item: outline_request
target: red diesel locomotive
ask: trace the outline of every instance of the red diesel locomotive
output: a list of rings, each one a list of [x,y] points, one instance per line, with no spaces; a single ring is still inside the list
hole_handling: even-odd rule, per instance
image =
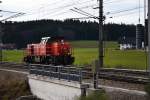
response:
[[[42,38],[41,42],[37,44],[28,44],[27,47],[26,52],[26,56],[24,57],[24,61],[27,63],[38,63],[45,64],[62,65],[70,65],[74,62],[74,58],[72,53],[72,49],[71,45],[67,42],[65,42],[63,38],[55,38],[46,37]]]

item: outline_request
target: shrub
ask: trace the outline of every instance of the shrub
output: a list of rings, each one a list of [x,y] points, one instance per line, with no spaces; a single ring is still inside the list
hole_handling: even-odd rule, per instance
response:
[[[92,93],[85,97],[82,97],[78,100],[108,100],[108,99],[104,90],[97,90]]]
[[[150,98],[150,83],[145,86],[145,90]]]

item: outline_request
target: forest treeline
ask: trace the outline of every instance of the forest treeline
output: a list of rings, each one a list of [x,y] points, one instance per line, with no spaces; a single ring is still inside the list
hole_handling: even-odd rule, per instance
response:
[[[3,30],[3,34],[2,39],[3,43],[12,43],[16,44],[18,48],[22,48],[26,47],[26,44],[31,43],[36,43],[40,41],[41,37],[43,37],[50,36],[48,37],[57,36],[62,36],[66,38],[64,39],[71,40],[98,40],[98,23],[89,21],[90,22],[85,21],[73,20],[66,20],[62,21],[58,20],[38,20],[36,21],[18,22],[6,22],[2,24]],[[104,25],[104,40],[111,41],[117,41],[119,38],[124,36],[129,37],[135,37],[136,33],[136,26],[134,25],[118,24],[110,23]]]

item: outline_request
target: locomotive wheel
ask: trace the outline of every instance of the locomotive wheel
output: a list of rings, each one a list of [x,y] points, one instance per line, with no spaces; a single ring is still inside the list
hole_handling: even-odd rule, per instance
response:
[[[63,56],[63,64],[65,65],[69,65],[73,64],[74,60],[74,57],[68,56]]]
[[[36,57],[32,56],[30,58],[30,63],[35,63],[35,58]]]
[[[51,64],[53,62],[51,60],[53,59],[49,56],[46,56],[45,59],[45,63],[47,64]]]
[[[27,63],[34,63],[34,57],[30,56],[26,56],[28,57],[24,57],[24,61]]]
[[[46,60],[44,56],[41,56],[40,58],[40,62],[41,64],[45,64],[46,62]]]
[[[52,64],[57,65],[57,57],[53,57],[52,60]]]
[[[60,56],[56,56],[52,58],[52,64],[57,65],[62,65],[63,63],[62,57]]]

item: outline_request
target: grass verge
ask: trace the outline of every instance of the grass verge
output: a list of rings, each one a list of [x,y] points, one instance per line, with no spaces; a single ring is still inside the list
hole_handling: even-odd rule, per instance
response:
[[[86,97],[82,97],[78,100],[108,100],[107,95],[106,97],[105,91],[100,90],[96,90],[98,91],[95,91],[87,96]]]

